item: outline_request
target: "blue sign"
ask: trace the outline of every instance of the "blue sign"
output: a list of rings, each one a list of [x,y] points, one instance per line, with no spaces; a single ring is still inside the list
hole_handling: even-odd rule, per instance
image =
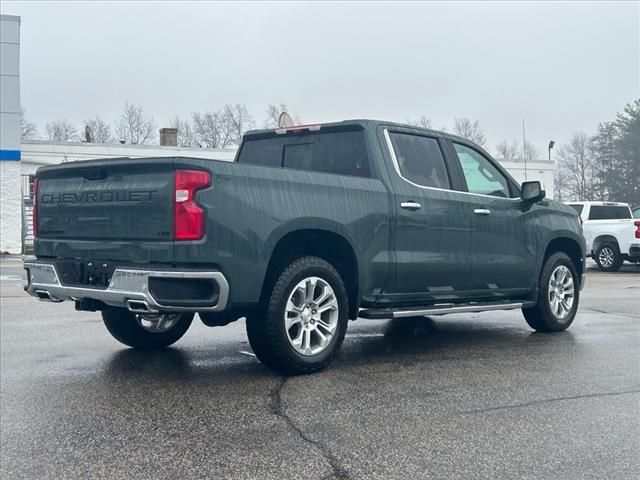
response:
[[[20,150],[10,150],[0,149],[0,161],[4,160],[13,161],[19,161],[21,158],[21,154]]]

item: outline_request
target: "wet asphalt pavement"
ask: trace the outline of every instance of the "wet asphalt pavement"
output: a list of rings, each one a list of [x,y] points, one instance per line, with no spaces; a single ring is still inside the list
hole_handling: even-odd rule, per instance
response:
[[[532,333],[518,311],[459,315],[389,322],[359,320],[351,323],[340,356],[325,371],[311,376],[283,378],[262,367],[251,354],[242,321],[222,328],[207,328],[197,320],[176,347],[152,354],[125,348],[110,337],[97,314],[75,312],[72,304],[39,303],[21,292],[22,264],[15,256],[0,259],[1,313],[0,478],[120,478],[323,479],[503,478],[632,479],[640,477],[640,269],[629,265],[616,275],[590,270],[576,321],[568,331],[554,335]]]

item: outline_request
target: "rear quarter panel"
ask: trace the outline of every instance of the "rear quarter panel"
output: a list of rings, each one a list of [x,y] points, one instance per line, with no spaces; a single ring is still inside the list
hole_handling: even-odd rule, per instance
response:
[[[361,295],[384,283],[390,262],[389,242],[391,213],[387,189],[379,179],[354,177],[243,164],[189,159],[176,159],[175,168],[204,168],[213,172],[212,186],[198,193],[198,201],[207,211],[207,231],[205,239],[195,242],[175,242],[174,259],[177,263],[194,264],[209,264],[222,270],[229,280],[231,301],[238,303],[254,303],[258,300],[269,261],[277,242],[287,233],[302,229],[319,229],[336,233],[344,237],[354,249],[359,266]]]

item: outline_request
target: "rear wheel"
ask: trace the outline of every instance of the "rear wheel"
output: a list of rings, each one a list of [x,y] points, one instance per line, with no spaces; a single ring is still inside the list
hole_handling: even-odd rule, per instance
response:
[[[110,334],[118,341],[128,346],[139,349],[153,349],[166,347],[176,342],[186,333],[193,319],[193,313],[169,313],[147,314],[135,314],[125,309],[114,308],[102,312],[103,321]]]
[[[539,281],[539,287],[537,304],[532,307],[523,309],[523,314],[529,326],[537,331],[546,332],[555,332],[567,329],[573,321],[577,311],[579,300],[579,281],[576,269],[570,257],[562,252],[556,252],[549,256],[542,270]]]
[[[348,320],[348,310],[346,290],[340,276],[333,266],[324,260],[316,257],[303,257],[294,261],[283,270],[273,288],[267,304],[257,312],[247,317],[247,334],[254,353],[264,364],[285,374],[303,374],[315,372],[325,367],[336,355],[344,339]]]
[[[601,271],[612,272],[618,271],[621,267],[623,263],[623,259],[616,244],[606,243],[599,246],[595,253],[594,258],[598,266]]]

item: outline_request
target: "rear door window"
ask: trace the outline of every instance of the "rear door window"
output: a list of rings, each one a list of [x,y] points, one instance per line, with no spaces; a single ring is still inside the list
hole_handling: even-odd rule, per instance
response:
[[[440,147],[436,138],[395,132],[389,134],[401,176],[406,180],[420,186],[450,189],[451,187],[445,163]]]
[[[334,131],[314,133],[302,135],[278,135],[273,137],[252,139],[248,137],[243,144],[238,159],[238,163],[249,163],[254,164],[353,176],[370,177],[370,171],[368,158],[362,129],[355,131]]]
[[[631,213],[629,208],[625,206],[607,206],[591,205],[589,215],[589,220],[602,220],[625,219],[632,219]]]

